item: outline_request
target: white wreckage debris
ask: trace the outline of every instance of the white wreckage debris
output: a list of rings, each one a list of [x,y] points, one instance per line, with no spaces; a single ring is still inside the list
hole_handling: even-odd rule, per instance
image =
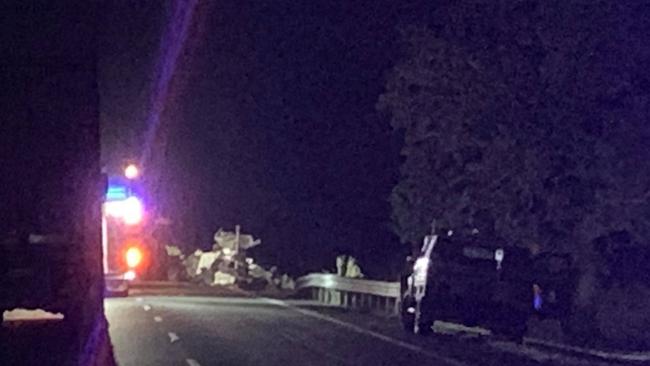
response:
[[[354,257],[349,255],[340,255],[336,257],[337,275],[339,276],[351,278],[363,278],[364,276],[359,265]]]
[[[286,274],[280,276],[275,266],[267,270],[255,262],[253,258],[247,256],[247,250],[261,244],[261,239],[255,239],[252,235],[240,233],[239,228],[234,232],[230,232],[220,229],[214,234],[214,243],[210,251],[197,250],[185,257],[177,246],[166,246],[166,251],[174,266],[169,271],[171,280],[186,280],[196,283],[209,286],[228,286],[237,285],[243,288],[258,290],[269,288],[291,290],[295,289],[295,282]]]
[[[230,274],[219,271],[218,271],[214,273],[212,284],[214,286],[229,286],[234,285],[236,281],[236,277]]]
[[[2,313],[2,322],[16,322],[39,321],[56,321],[64,319],[64,315],[60,313],[54,313],[46,311],[42,309],[31,309],[18,308],[11,310],[7,310]]]

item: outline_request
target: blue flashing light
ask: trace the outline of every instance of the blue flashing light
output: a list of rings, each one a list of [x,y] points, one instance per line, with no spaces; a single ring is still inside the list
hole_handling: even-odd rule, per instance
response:
[[[107,201],[111,201],[124,200],[128,198],[128,192],[127,187],[123,186],[111,185],[109,185],[106,194],[106,199]]]

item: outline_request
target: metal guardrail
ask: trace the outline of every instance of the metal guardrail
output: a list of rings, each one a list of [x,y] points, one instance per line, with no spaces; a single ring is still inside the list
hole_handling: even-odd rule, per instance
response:
[[[397,282],[389,282],[348,278],[339,276],[332,274],[310,274],[297,279],[296,286],[297,289],[314,287],[347,292],[351,292],[389,298],[398,298],[400,294],[400,284]]]
[[[307,275],[296,280],[296,290],[311,290],[311,297],[324,304],[354,308],[363,308],[383,311],[393,315],[398,314],[399,309],[400,283],[346,278],[331,274],[321,274],[317,273]],[[578,355],[582,357],[591,357],[601,360],[621,362],[650,362],[650,352],[611,352],[580,347],[534,338],[525,338],[525,344],[548,348],[556,352]],[[449,323],[446,328],[450,328]]]
[[[348,308],[354,308],[380,311],[392,315],[398,314],[399,307],[400,285],[398,282],[389,282],[368,280],[347,278],[331,274],[310,274],[296,280],[296,289],[304,291],[309,289],[311,298],[327,305],[340,306]]]

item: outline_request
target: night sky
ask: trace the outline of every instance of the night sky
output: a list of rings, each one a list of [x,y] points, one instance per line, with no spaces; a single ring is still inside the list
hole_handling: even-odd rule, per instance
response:
[[[395,43],[398,24],[415,21],[424,11],[419,5],[405,5],[390,1],[342,2],[322,1],[205,1],[198,4],[166,98],[158,138],[153,150],[154,161],[145,173],[155,180],[156,199],[163,212],[175,221],[176,240],[184,247],[209,246],[214,230],[240,223],[245,231],[261,237],[264,243],[257,251],[258,260],[295,273],[334,267],[334,256],[339,250],[355,254],[370,273],[383,274],[387,266],[398,264],[405,249],[389,229],[390,209],[387,199],[398,175],[400,139],[374,107],[384,87],[386,74],[400,53]],[[124,159],[139,156],[143,147],[150,96],[155,82],[160,39],[171,13],[171,5],[161,6],[159,1],[137,1],[128,6],[111,4],[104,10],[100,65],[100,81],[105,165],[114,169]]]

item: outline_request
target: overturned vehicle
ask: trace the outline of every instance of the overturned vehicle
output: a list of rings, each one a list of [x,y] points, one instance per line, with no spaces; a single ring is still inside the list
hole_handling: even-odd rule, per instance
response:
[[[279,277],[275,267],[267,269],[256,263],[253,258],[249,256],[248,250],[261,244],[261,240],[247,234],[242,234],[237,227],[234,232],[226,231],[220,228],[214,235],[214,243],[210,251],[197,250],[186,256],[176,247],[166,247],[169,258],[168,279],[175,281],[187,281],[209,286],[226,286],[235,285],[243,289],[260,290],[270,287],[279,287],[284,288],[293,286],[292,281],[286,276]]]
[[[406,331],[418,334],[432,333],[434,320],[459,322],[469,326],[481,326],[491,329],[495,334],[520,342],[526,333],[528,320],[533,316],[554,318],[565,324],[569,318],[575,281],[575,273],[569,256],[552,253],[535,253],[528,249],[507,244],[504,240],[477,234],[463,235],[448,231],[443,234],[428,236],[417,259],[409,258],[407,269],[401,279],[401,322]]]

